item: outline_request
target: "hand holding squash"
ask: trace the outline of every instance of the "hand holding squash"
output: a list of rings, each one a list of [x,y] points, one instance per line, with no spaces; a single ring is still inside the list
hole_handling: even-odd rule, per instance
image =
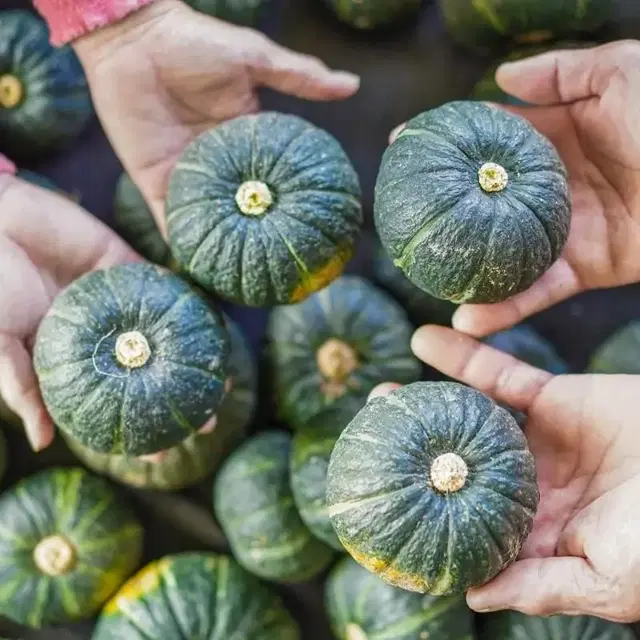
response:
[[[351,74],[331,71],[317,59],[295,53],[277,45],[256,31],[235,26],[196,12],[179,0],[157,0],[121,22],[88,35],[75,42],[74,46],[86,70],[96,108],[113,145],[129,173],[151,206],[159,226],[164,229],[163,203],[171,170],[190,142],[203,132],[226,120],[258,110],[257,88],[266,87],[302,98],[314,100],[333,100],[347,98],[357,90],[359,80]]]
[[[91,270],[139,259],[137,255],[109,229],[67,198],[45,190],[8,175],[1,175],[0,180],[0,270],[2,277],[0,297],[0,392],[11,409],[23,419],[27,435],[34,449],[39,450],[50,444],[54,433],[53,424],[43,404],[31,359],[34,336],[41,320],[57,293],[74,279]]]
[[[633,416],[640,388],[640,377],[612,375],[554,375],[532,367],[448,328],[429,326],[416,331],[412,345],[417,356],[446,374],[474,387],[527,414],[526,435],[535,458],[541,497],[532,532],[525,543],[519,560],[487,585],[467,592],[468,605],[478,611],[514,609],[531,615],[586,614],[622,622],[637,620],[640,616],[640,519],[637,508],[637,496],[640,489],[640,444]],[[388,386],[375,392],[388,392]]]

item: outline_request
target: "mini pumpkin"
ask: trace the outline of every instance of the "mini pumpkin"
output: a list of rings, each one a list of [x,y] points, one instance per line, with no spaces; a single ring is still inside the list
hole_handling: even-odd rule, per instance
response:
[[[196,483],[213,473],[225,456],[245,438],[247,426],[253,415],[257,399],[257,370],[250,348],[239,326],[227,317],[226,322],[229,332],[231,347],[228,369],[232,387],[217,411],[215,428],[209,432],[200,432],[190,435],[184,440],[167,451],[166,456],[159,461],[150,461],[146,459],[96,452],[67,437],[67,444],[83,463],[96,472],[105,474],[116,480],[137,487],[159,490],[175,491]]]
[[[632,322],[615,332],[597,348],[592,355],[587,369],[589,373],[608,374],[640,374],[640,322]]]
[[[413,593],[391,586],[362,567],[350,558],[345,558],[330,572],[325,585],[325,604],[336,637],[340,640],[425,640],[431,638],[439,640],[470,640],[474,637],[473,616],[461,596],[439,597]]]
[[[270,431],[257,435],[242,445],[228,458],[215,480],[214,493],[214,507],[217,518],[228,540],[234,556],[245,569],[263,578],[280,581],[297,582],[308,580],[324,569],[332,558],[331,550],[314,537],[304,524],[296,508],[289,480],[289,470],[291,450],[291,436],[283,432]]]
[[[449,33],[460,43],[474,48],[493,47],[509,43],[523,44],[538,44],[555,40],[565,36],[580,33],[591,33],[603,26],[613,17],[614,0],[545,0],[525,3],[521,0],[439,0],[439,4]]]
[[[144,263],[133,263],[87,273],[57,296],[38,329],[34,353],[34,363],[44,401],[55,423],[69,436],[96,452],[138,456],[170,448],[196,432],[208,422],[216,412],[224,394],[230,345],[223,319],[206,300],[184,281],[166,270]]]
[[[177,261],[188,274],[207,291],[244,305],[265,306],[298,302],[327,285],[340,274],[351,255],[362,224],[359,181],[356,173],[338,142],[331,135],[296,116],[268,112],[236,118],[200,135],[187,149],[172,173],[166,209],[170,246]]]
[[[134,571],[141,557],[143,530],[129,507],[121,501],[107,482],[80,469],[51,468],[23,480],[0,496],[0,551],[3,560],[0,564],[0,614],[22,624],[37,628],[92,616]]]
[[[388,381],[407,383],[420,379],[421,366],[410,350],[410,342],[413,329],[403,309],[391,298],[362,278],[355,276],[343,276],[324,290],[314,295],[299,305],[278,307],[270,316],[268,332],[275,390],[280,414],[294,428],[305,428],[317,424],[344,427],[365,403],[369,393],[377,384]]]
[[[104,608],[92,637],[93,640],[165,640],[182,638],[192,640],[289,640],[300,640],[300,633],[296,623],[284,607],[279,596],[246,572],[230,557],[209,553],[184,553],[166,557],[151,563],[125,584]]]
[[[571,203],[566,169],[553,145],[526,120],[494,106],[472,102],[454,102],[421,114],[411,120],[384,154],[375,190],[375,223],[384,248],[412,282],[432,295],[458,303],[487,303],[498,302],[526,289],[544,273],[559,256],[568,236],[571,216]]]
[[[418,382],[368,402],[342,433],[332,452],[327,479],[327,502],[330,518],[341,543],[356,561],[392,585],[411,591],[436,595],[456,594],[486,583],[514,561],[531,529],[539,498],[534,461],[523,434],[511,415],[482,393],[460,384],[447,382]]]
[[[117,185],[114,206],[115,227],[119,234],[142,256],[150,261],[163,266],[170,266],[172,261],[171,250],[163,237],[147,204],[141,192],[127,174],[123,174],[120,178]]]
[[[422,4],[422,0],[324,0],[340,20],[359,29],[370,29],[385,25],[393,22],[402,16],[418,10]]]
[[[481,617],[481,632],[479,637],[484,640],[633,640],[635,635],[630,628],[624,625],[589,616],[571,616],[559,615],[547,617],[530,616],[514,611],[501,611],[501,612]]]
[[[49,32],[44,22],[28,11],[12,10],[0,12],[0,150],[13,158],[33,157],[58,148],[74,139],[82,132],[92,115],[93,111],[88,85],[79,61],[70,47],[54,48],[49,42]]]

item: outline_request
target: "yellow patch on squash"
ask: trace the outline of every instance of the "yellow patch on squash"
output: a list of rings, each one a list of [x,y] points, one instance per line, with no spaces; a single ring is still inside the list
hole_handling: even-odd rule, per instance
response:
[[[326,286],[341,275],[347,262],[351,257],[353,252],[350,247],[339,252],[326,264],[314,273],[302,272],[300,281],[291,294],[289,299],[290,303],[300,302],[316,291],[320,290]]]

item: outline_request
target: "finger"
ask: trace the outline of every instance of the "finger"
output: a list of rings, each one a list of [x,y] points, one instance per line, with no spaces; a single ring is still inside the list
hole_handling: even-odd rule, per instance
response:
[[[217,423],[217,416],[214,415],[198,432],[200,434],[207,434],[211,433],[215,430]]]
[[[399,135],[405,128],[407,123],[403,123],[394,128],[390,134],[389,139],[389,144],[392,144],[396,140]]]
[[[138,456],[138,459],[144,462],[152,464],[158,464],[165,460],[168,455],[168,450],[165,450],[151,454],[140,456]]]
[[[0,392],[9,408],[17,414],[23,421],[27,438],[34,451],[39,451],[47,447],[52,441],[54,437],[54,426],[42,400],[36,375],[33,369],[31,357],[22,344],[16,339],[8,337],[0,336]]]
[[[512,565],[490,582],[482,587],[469,590],[467,594],[467,602],[470,608],[479,612],[495,611],[505,609],[514,609],[529,615],[545,616],[562,613],[575,615],[585,613],[607,617],[611,603],[611,585],[591,568],[590,564],[583,558],[565,557],[554,557],[542,559],[528,559],[519,561]]]
[[[352,96],[359,88],[360,80],[357,75],[344,71],[333,71],[317,58],[297,53],[280,46],[261,34],[255,34],[248,49],[248,65],[254,81],[259,84],[283,93],[310,100],[331,100],[342,99]]]
[[[532,315],[576,294],[582,290],[579,280],[575,272],[564,258],[560,258],[546,273],[527,290],[503,302],[494,304],[475,305],[467,304],[460,306],[453,315],[452,324],[455,329],[473,336],[482,337],[517,324]]]
[[[506,63],[500,66],[496,74],[496,82],[506,92],[529,103],[547,105],[572,103],[581,100],[602,95],[611,79],[622,65],[628,64],[635,69],[640,63],[640,47],[634,43],[612,43],[605,46],[574,50],[553,51],[518,61]]]
[[[396,383],[388,382],[377,385],[370,393],[368,397],[368,400],[378,397],[386,396],[397,389],[401,388],[402,385]]]
[[[549,381],[554,377],[550,374],[524,363],[509,355],[485,345],[466,335],[445,327],[429,325],[416,330],[412,339],[412,349],[417,357],[449,376],[475,388],[489,395],[499,402],[506,404],[520,411],[527,411]]]

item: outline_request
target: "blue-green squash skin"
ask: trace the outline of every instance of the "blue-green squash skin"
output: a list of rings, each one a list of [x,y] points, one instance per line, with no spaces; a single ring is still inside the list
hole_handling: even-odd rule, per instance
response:
[[[449,326],[457,306],[451,302],[433,297],[411,282],[405,275],[400,268],[395,265],[377,239],[373,246],[372,256],[373,260],[373,276],[375,281],[395,298],[406,310],[410,318],[417,324],[436,324]]]
[[[631,322],[626,326],[616,331],[602,344],[592,354],[587,370],[589,373],[606,374],[628,374],[635,375],[640,374],[640,322]]]
[[[57,149],[77,137],[85,127],[93,113],[88,85],[79,61],[70,46],[55,49],[49,42],[49,34],[45,23],[30,12],[18,10],[0,12],[0,77],[11,76],[17,79],[22,86],[22,98],[10,107],[0,98],[0,151],[14,158],[32,158]]]
[[[325,605],[337,640],[392,640],[421,640],[432,638],[439,640],[474,640],[473,617],[461,596],[439,597],[414,593],[391,586],[362,567],[349,557],[339,562],[329,575],[325,584]]]
[[[509,44],[539,44],[579,33],[591,33],[604,26],[613,16],[614,0],[545,0],[541,2],[525,0],[438,0],[448,30],[452,37],[461,44],[478,49],[499,47]]]
[[[332,524],[342,544],[355,560],[390,584],[412,591],[437,595],[459,594],[471,587],[485,584],[515,560],[530,530],[539,499],[534,461],[521,430],[509,413],[480,392],[456,383],[419,382],[404,387],[385,397],[369,401],[342,433],[332,452],[327,479],[327,503]],[[444,454],[455,454],[465,463],[468,475],[456,489],[443,489],[435,483],[434,472]]]
[[[345,426],[365,403],[369,393],[379,383],[391,381],[405,384],[420,379],[421,365],[410,350],[410,342],[413,329],[403,309],[390,297],[362,278],[348,275],[342,277],[323,290],[298,305],[278,307],[271,313],[268,329],[273,381],[279,413],[292,428],[311,428],[315,424]],[[351,365],[347,361],[334,372],[321,355],[331,341],[340,341],[355,358]]]
[[[269,0],[187,0],[187,4],[196,10],[215,17],[238,25],[255,27],[258,23],[263,10],[269,2]]]
[[[417,12],[423,0],[324,0],[340,20],[356,28],[366,30],[386,25],[411,12]]]
[[[0,534],[0,552],[3,560],[0,566],[0,614],[20,623],[36,628],[91,617],[136,569],[141,557],[143,532],[142,527],[126,504],[122,503],[108,482],[81,469],[51,468],[23,480],[0,496],[0,516],[2,523]],[[72,561],[60,571],[60,575],[49,575],[37,564],[36,553],[39,544],[52,536],[62,536],[72,548]]]
[[[453,102],[419,115],[411,120],[384,154],[375,190],[375,224],[385,250],[413,283],[436,297],[458,303],[490,303],[502,301],[530,287],[557,259],[568,237],[571,215],[571,203],[566,169],[553,145],[526,120],[493,106],[474,102]],[[480,185],[480,173],[487,163],[497,164],[507,172],[508,182],[501,191],[487,191]]]
[[[115,227],[118,232],[141,256],[154,263],[165,266],[170,266],[172,256],[169,246],[163,237],[141,192],[127,174],[123,174],[117,184],[114,205],[114,215]]]
[[[293,439],[290,466],[290,481],[295,503],[301,518],[313,535],[334,550],[342,552],[343,548],[330,522],[326,502],[326,480],[330,456],[336,441],[342,430],[342,426],[334,426],[302,430],[294,434]]]
[[[230,345],[223,319],[204,298],[180,278],[159,267],[143,263],[132,263],[89,273],[73,283],[57,296],[38,330],[34,354],[34,363],[44,401],[55,423],[67,435],[97,452],[138,456],[173,447],[205,425],[215,413],[224,395]],[[148,358],[141,366],[133,367],[121,363],[117,356],[118,339],[137,331],[148,343]]]
[[[239,447],[227,460],[216,478],[214,486],[214,507],[217,518],[229,542],[234,557],[245,569],[262,578],[293,583],[310,579],[324,569],[331,561],[332,551],[313,536],[303,523],[295,505],[289,479],[289,470],[291,450],[291,436],[283,432],[270,431],[257,435]]]
[[[239,326],[228,318],[225,318],[231,342],[231,352],[228,365],[229,377],[232,381],[231,391],[226,395],[216,414],[217,420],[214,431],[206,433],[197,433],[189,436],[179,444],[169,449],[162,460],[153,462],[146,459],[112,455],[95,452],[67,437],[67,444],[83,463],[93,471],[107,475],[117,481],[140,488],[169,491],[175,491],[197,483],[212,474],[226,456],[245,438],[247,427],[253,416],[257,401],[257,367],[249,346]]]
[[[300,633],[296,623],[284,607],[278,595],[245,571],[231,557],[209,553],[185,553],[165,557],[148,565],[129,581],[104,608],[91,640],[231,640],[300,640]]]
[[[209,292],[243,305],[259,307],[298,302],[325,286],[339,276],[352,253],[362,225],[361,194],[358,177],[347,156],[333,136],[296,116],[267,112],[234,119],[200,135],[187,149],[171,175],[166,210],[170,245],[177,262],[199,284]],[[273,202],[260,213],[244,214],[237,197],[244,184],[262,182]]]
[[[630,628],[624,625],[589,616],[571,616],[559,615],[547,617],[530,616],[514,611],[504,611],[480,617],[480,640],[616,640],[634,640],[635,635]]]

